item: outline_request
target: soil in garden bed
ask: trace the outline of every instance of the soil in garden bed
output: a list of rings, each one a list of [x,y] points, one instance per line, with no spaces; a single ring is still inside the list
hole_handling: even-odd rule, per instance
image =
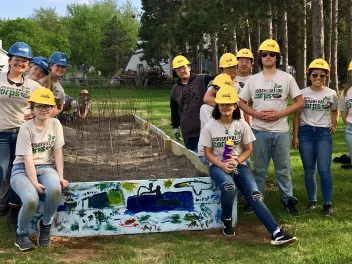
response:
[[[135,122],[134,117],[129,115],[120,117],[88,120],[64,125],[65,144],[64,151],[65,166],[64,171],[65,178],[70,181],[95,181],[128,180],[179,178],[206,176],[205,174],[197,170],[186,156],[176,156],[163,148],[163,142],[160,137],[146,131],[139,129],[139,125]]]

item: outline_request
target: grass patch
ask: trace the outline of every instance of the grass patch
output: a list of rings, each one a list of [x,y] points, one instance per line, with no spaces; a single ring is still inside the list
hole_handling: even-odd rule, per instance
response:
[[[300,213],[300,217],[292,217],[283,212],[272,163],[269,168],[267,182],[271,187],[265,194],[265,202],[278,222],[283,225],[286,230],[298,237],[298,242],[290,246],[282,247],[274,247],[269,244],[270,238],[265,229],[259,222],[254,215],[247,215],[239,214],[238,218],[237,235],[232,238],[225,238],[219,230],[146,234],[142,235],[129,235],[109,237],[74,238],[54,238],[51,248],[43,249],[37,249],[28,253],[21,253],[14,245],[14,234],[7,232],[4,216],[0,218],[0,263],[140,263],[271,263],[342,263],[352,263],[352,253],[351,249],[352,239],[352,206],[350,200],[352,196],[352,172],[342,170],[338,164],[332,164],[332,173],[334,181],[333,200],[334,215],[328,218],[322,215],[321,210],[322,200],[320,187],[318,193],[318,203],[320,207],[311,212],[306,212],[304,209],[308,201],[304,183],[304,173],[298,151],[291,149],[291,156],[292,175],[294,187],[294,194],[299,200],[298,206]],[[97,103],[109,99],[115,102],[115,106],[124,106],[126,111],[136,112],[141,117],[151,122],[172,136],[169,105],[170,87],[163,87],[143,89],[129,87],[109,89],[90,89],[94,112],[98,112]],[[340,121],[337,131],[333,138],[333,158],[347,152],[343,125]],[[65,90],[70,95],[77,98],[79,93],[79,88],[70,88]],[[292,125],[292,116],[289,121]]]

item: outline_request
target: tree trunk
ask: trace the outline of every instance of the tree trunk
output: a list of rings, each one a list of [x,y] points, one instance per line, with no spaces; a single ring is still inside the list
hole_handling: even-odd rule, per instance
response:
[[[346,21],[347,37],[347,63],[348,66],[352,59],[352,21],[352,0],[347,0],[347,17]]]
[[[320,58],[324,58],[324,30],[323,9],[323,0],[312,0],[312,26],[313,48],[313,59]]]
[[[231,48],[232,48],[232,50],[233,54],[237,54],[238,50],[237,38],[236,29],[234,29],[233,32],[233,44]]]
[[[260,37],[261,29],[260,31],[261,25],[259,20],[256,25],[256,29],[253,35],[254,35],[253,40],[253,46],[252,50],[254,55],[254,61],[257,62],[258,62],[259,57],[258,56],[257,50],[259,49],[260,41],[261,41]],[[254,63],[253,69],[253,73],[258,73],[260,69],[259,70],[259,65],[258,63]]]
[[[265,38],[273,38],[273,33],[272,16],[272,8],[270,3],[266,8],[267,10],[267,18],[265,19],[264,30],[265,30],[264,32]]]
[[[272,38],[276,40],[278,39],[278,21],[277,8],[275,8],[277,7],[273,8],[273,16],[271,16],[275,19],[272,19],[272,26],[273,24],[272,28],[273,28]]]
[[[251,49],[251,29],[248,18],[246,21],[247,31],[247,42],[248,40],[247,45],[248,49]]]
[[[283,59],[282,70],[286,72],[288,71],[288,36],[287,17],[287,11],[286,6],[285,4],[283,12],[282,27],[283,27],[282,32],[282,57]]]
[[[331,62],[331,55],[332,29],[332,2],[333,1],[329,0],[328,3],[326,14],[327,24],[326,22],[327,27],[325,30],[325,59],[328,63],[330,66]]]
[[[296,77],[298,85],[301,89],[305,88],[307,84],[306,66],[307,54],[307,12],[306,8],[307,4],[306,0],[301,0],[302,9],[302,13],[300,17],[300,20],[298,34],[299,48],[297,49],[298,53],[297,66],[296,72],[297,70],[297,76]]]
[[[337,44],[338,38],[338,0],[332,0],[332,34],[331,41],[332,45],[331,50],[331,88],[337,91],[338,92],[338,84],[337,63],[337,56],[338,42]]]
[[[218,53],[217,38],[216,33],[215,33],[211,35],[211,41],[212,59],[212,75],[217,75],[218,73]]]

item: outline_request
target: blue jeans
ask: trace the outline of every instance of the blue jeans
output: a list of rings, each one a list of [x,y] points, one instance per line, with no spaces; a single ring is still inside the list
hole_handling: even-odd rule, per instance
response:
[[[230,219],[232,215],[232,210],[233,204],[236,194],[236,190],[235,185],[240,190],[245,197],[247,201],[252,207],[256,215],[266,228],[271,235],[279,226],[266,206],[263,201],[262,196],[258,189],[253,177],[249,169],[246,165],[241,165],[237,166],[238,174],[231,175],[227,173],[223,170],[215,165],[211,165],[209,169],[210,176],[216,183],[221,191],[221,203],[222,209],[223,219]]]
[[[346,126],[346,140],[349,153],[349,154],[351,158],[351,165],[352,163],[352,123],[348,123]]]
[[[185,147],[188,149],[197,153],[198,149],[199,136],[195,137],[187,138],[184,139]]]
[[[32,219],[39,205],[39,200],[44,200],[44,211],[42,219],[44,225],[50,225],[52,222],[60,202],[61,196],[61,186],[58,173],[53,169],[51,165],[37,165],[36,167],[38,179],[38,182],[42,184],[46,187],[44,195],[40,195],[30,180],[25,169],[25,165],[22,163],[13,166],[10,182],[12,188],[20,197],[22,201],[22,206],[19,213],[17,234],[27,234]]]
[[[18,133],[16,132],[0,132],[0,183],[6,175],[7,171],[11,167],[13,162],[15,158],[15,153],[17,137]]]
[[[317,168],[320,176],[322,194],[324,203],[331,203],[332,193],[332,178],[330,169],[332,156],[332,137],[328,129],[330,128],[316,127],[306,125],[300,126],[298,135],[299,141],[299,150],[302,161],[305,174],[305,184],[309,200],[310,201],[317,201],[316,167]]]
[[[292,195],[292,181],[290,173],[290,136],[289,132],[269,132],[252,129],[256,139],[253,143],[253,158],[254,168],[253,172],[259,191],[264,194],[266,176],[271,157],[272,158],[274,165],[276,176],[281,194],[281,200],[285,205],[290,200],[297,201],[297,198]]]

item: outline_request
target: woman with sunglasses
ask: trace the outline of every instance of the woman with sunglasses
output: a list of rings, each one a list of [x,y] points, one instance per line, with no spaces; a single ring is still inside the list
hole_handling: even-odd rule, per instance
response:
[[[30,114],[28,110],[28,99],[31,91],[41,86],[32,80],[25,78],[23,74],[28,70],[31,60],[33,56],[31,47],[26,43],[22,42],[15,42],[10,48],[8,52],[9,60],[9,71],[6,73],[0,73],[0,181],[1,185],[0,190],[0,215],[6,214],[9,208],[8,200],[10,184],[9,183],[9,173],[7,173],[12,164],[15,157],[15,147],[19,128],[25,121],[26,116]]]
[[[343,121],[346,126],[346,130],[345,132],[347,145],[350,157],[351,157],[351,164],[343,164],[340,166],[344,169],[352,169],[352,85],[350,81],[348,88],[347,86],[341,95],[340,98],[338,105],[338,108],[341,112],[341,114]],[[350,75],[350,79],[352,79],[352,61],[351,61],[349,66],[348,71]]]
[[[32,92],[28,101],[30,104],[30,108],[34,115],[34,118],[28,121],[21,126],[18,136],[16,148],[16,158],[12,170],[10,182],[13,189],[20,197],[22,202],[22,206],[18,218],[18,227],[16,233],[16,240],[15,245],[22,251],[28,250],[34,248],[34,243],[29,239],[28,230],[33,217],[38,207],[39,200],[44,200],[44,210],[42,218],[37,221],[38,235],[37,242],[38,246],[45,247],[50,245],[50,228],[61,198],[61,187],[65,188],[70,184],[63,178],[63,153],[62,148],[64,144],[63,128],[58,119],[50,118],[51,114],[56,104],[53,93],[49,89],[42,87]],[[51,166],[53,158],[55,160],[56,170]]]
[[[271,236],[271,245],[280,245],[290,243],[296,241],[296,237],[286,234],[280,227],[264,203],[263,198],[257,187],[253,177],[245,161],[248,159],[252,152],[252,142],[256,139],[248,124],[241,118],[240,111],[237,104],[239,100],[238,94],[231,85],[225,84],[220,84],[220,89],[216,95],[216,103],[212,115],[213,119],[207,123],[201,132],[200,141],[204,148],[205,157],[210,161],[209,173],[211,177],[217,184],[221,192],[221,202],[223,226],[223,234],[227,236],[234,236],[235,234],[233,227],[232,215],[233,205],[236,194],[236,187],[242,192],[246,199],[251,205],[257,217],[265,226]],[[229,140],[233,141],[233,147],[227,157],[223,157],[225,142]]]
[[[305,174],[304,179],[309,201],[306,209],[314,209],[317,205],[317,195],[316,170],[317,168],[320,176],[323,201],[323,213],[328,216],[331,212],[332,186],[332,178],[330,169],[332,156],[332,136],[336,131],[336,127],[338,119],[338,100],[336,91],[325,86],[326,78],[330,73],[330,68],[327,62],[320,58],[313,61],[309,66],[307,73],[312,83],[310,87],[302,89],[305,104],[303,109],[295,113],[294,118],[294,130],[292,144],[294,148],[299,150],[303,165]]]

